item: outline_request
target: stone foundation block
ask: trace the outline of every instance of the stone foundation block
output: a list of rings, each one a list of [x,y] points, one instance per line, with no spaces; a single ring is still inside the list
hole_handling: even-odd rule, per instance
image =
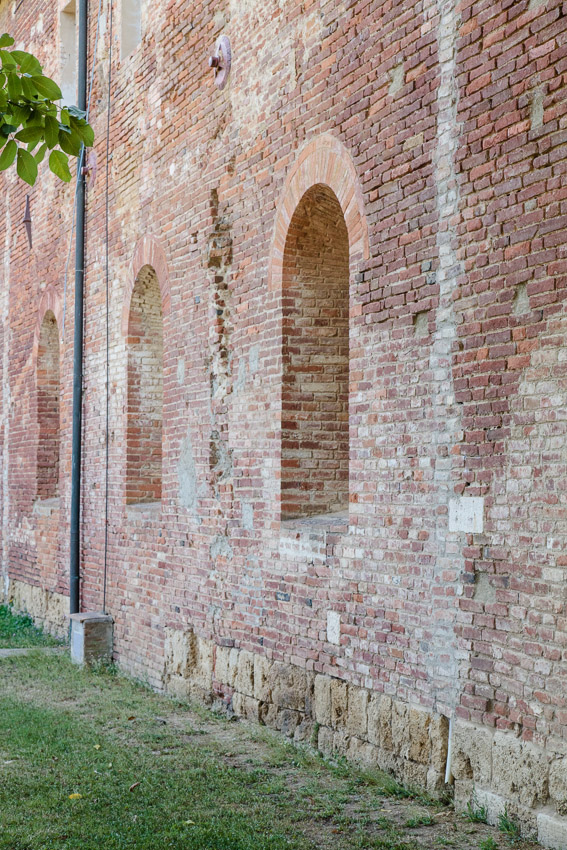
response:
[[[239,654],[238,658],[235,688],[239,692],[244,694],[250,697],[254,697],[254,657],[252,653],[242,650]]]
[[[348,708],[348,685],[343,681],[336,679],[331,679],[331,724],[334,729],[345,727]]]
[[[346,719],[346,729],[349,734],[361,738],[366,738],[367,734],[368,720],[367,711],[368,707],[369,695],[368,690],[349,685],[348,690],[348,707]]]
[[[316,675],[314,682],[314,717],[317,723],[326,726],[330,726],[332,721],[331,698],[331,685],[332,679],[324,675]]]
[[[424,765],[429,764],[431,757],[431,749],[430,726],[431,716],[426,712],[412,707],[409,712],[409,758],[414,762]]]
[[[529,808],[545,804],[548,799],[549,758],[542,749],[504,732],[496,732],[493,739],[492,758],[492,789],[498,794]]]
[[[492,774],[492,752],[493,734],[491,730],[478,727],[468,723],[457,721],[453,729],[453,738],[451,770],[455,780],[473,780],[477,784],[483,786],[490,786]]]
[[[306,671],[288,664],[274,663],[269,674],[269,683],[273,703],[280,707],[305,712],[307,681]]]
[[[254,697],[263,702],[271,702],[271,693],[269,681],[270,672],[272,665],[270,661],[262,656],[255,654],[254,657]]]

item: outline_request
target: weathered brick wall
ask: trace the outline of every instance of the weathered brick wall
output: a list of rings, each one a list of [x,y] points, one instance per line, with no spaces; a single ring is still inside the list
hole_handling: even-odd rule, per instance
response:
[[[475,786],[487,795],[493,817],[504,800],[551,846],[560,846],[566,799],[565,734],[565,378],[566,6],[558,0],[357,0],[338,2],[224,0],[214,5],[172,0],[143,5],[141,45],[121,57],[121,3],[114,1],[110,159],[105,158],[111,14],[104,0],[92,96],[98,174],[88,191],[85,341],[82,565],[84,609],[101,608],[105,561],[119,664],[159,687],[181,680],[234,703],[237,710],[303,738],[320,724],[320,747],[374,760],[435,789],[442,781],[451,718],[457,798],[462,802]],[[1,293],[2,326],[2,570],[12,592],[47,620],[67,591],[73,292],[63,282],[72,211],[72,187],[60,187],[44,170],[31,193],[33,249],[21,224],[26,190],[11,176],[3,177]],[[161,300],[163,383],[161,501],[128,504],[129,325],[136,283],[143,268],[153,268]],[[61,333],[59,506],[47,518],[37,496],[37,361],[39,333],[47,308],[53,311]],[[58,73],[58,5],[29,1],[19,7],[0,1],[1,23]],[[105,554],[106,168],[109,214],[109,526]],[[235,60],[228,87],[218,91],[206,62],[221,32],[231,38]],[[292,449],[289,433],[325,429],[337,438]],[[325,511],[346,507],[346,418],[348,409],[348,512],[330,517]],[[323,375],[325,396],[310,398],[305,387]],[[299,501],[324,481],[325,500]],[[298,688],[276,687],[283,669]],[[337,343],[321,352],[320,332]],[[535,768],[519,774],[522,759]]]

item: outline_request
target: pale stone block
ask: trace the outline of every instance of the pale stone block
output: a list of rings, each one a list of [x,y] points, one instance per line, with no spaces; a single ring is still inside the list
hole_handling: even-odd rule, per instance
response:
[[[450,500],[449,505],[449,532],[477,533],[478,534],[483,532],[484,520],[484,497],[470,497],[462,496]]]
[[[545,813],[539,813],[537,816],[537,840],[542,846],[551,850],[567,850],[567,821],[560,817]]]
[[[368,689],[348,685],[348,700],[346,724],[346,728],[349,734],[362,738],[366,738],[368,725],[367,718],[367,712],[369,697]]]
[[[493,735],[490,730],[458,720],[454,722],[451,770],[455,780],[473,780],[477,784],[489,786],[491,781],[492,771],[492,751]]]
[[[254,696],[254,655],[250,652],[242,649],[239,654],[238,661],[235,688],[240,692],[250,697]]]
[[[493,742],[492,761],[493,765],[491,786],[496,793],[530,808],[545,804],[548,798],[549,758],[541,748],[517,738],[507,732],[495,732]]]
[[[449,722],[448,718],[442,715],[435,714],[431,716],[431,722],[429,730],[431,742],[431,755],[430,760],[431,766],[444,775],[446,767],[447,759],[449,732]]]
[[[272,704],[260,703],[260,722],[267,726],[267,727],[275,729],[277,725],[277,717],[278,711],[276,706]]]
[[[404,758],[402,765],[402,781],[404,785],[414,788],[426,788],[427,782],[428,766],[411,761]]]
[[[393,752],[405,759],[409,757],[410,741],[409,718],[409,705],[393,700],[391,722]]]
[[[559,815],[567,815],[567,759],[561,758],[553,761],[550,767],[549,776],[549,793],[556,806]]]
[[[336,679],[332,679],[331,684],[331,725],[336,728],[345,726],[348,707],[348,687],[346,683]]]
[[[295,730],[293,737],[295,742],[302,743],[314,743],[312,741],[315,725],[314,721],[310,718],[303,716],[300,720],[299,724]]]
[[[382,698],[379,694],[371,694],[369,700],[367,710],[367,735],[369,742],[376,746],[380,746],[380,702]]]
[[[216,679],[223,684],[234,689],[237,673],[239,651],[235,648],[217,647],[216,653],[215,674]]]
[[[314,682],[314,716],[316,721],[322,725],[330,726],[332,721],[331,700],[331,678],[322,674],[316,674]]]
[[[206,691],[210,691],[212,687],[212,681],[214,661],[214,648],[213,643],[201,637],[197,637],[194,644],[195,658],[194,672],[192,678],[196,685]]]
[[[347,756],[350,742],[350,737],[345,729],[337,729],[333,736],[333,753],[346,757]]]
[[[341,620],[340,613],[332,611],[327,611],[327,638],[328,642],[336,645],[340,645],[340,630]]]
[[[382,696],[380,700],[379,707],[380,746],[384,751],[393,751],[392,722],[392,699],[388,696]]]
[[[431,750],[431,742],[429,730],[431,718],[430,714],[422,710],[415,708],[410,708],[409,715],[409,736],[410,740],[409,751],[409,759],[420,764],[428,764],[430,760]]]
[[[289,709],[283,709],[278,711],[277,722],[277,729],[283,733],[287,737],[293,737],[301,719],[299,712]]]
[[[473,793],[475,790],[475,786],[472,779],[454,780],[454,803],[455,811],[461,812],[466,810],[468,803],[472,801]]]
[[[363,741],[356,737],[351,737],[348,745],[347,756],[349,760],[363,768],[370,769],[376,767],[378,758],[377,748],[367,742]]]
[[[260,720],[260,705],[259,701],[245,695],[235,692],[233,696],[232,704],[234,712],[238,717],[242,717],[252,722],[258,723]]]
[[[477,786],[474,786],[474,794],[479,806],[486,808],[487,814],[487,820],[489,824],[494,826],[498,825],[499,816],[504,813],[508,806],[508,802],[505,798],[490,791],[478,788]]]
[[[322,726],[319,730],[318,734],[317,745],[318,750],[325,756],[330,756],[333,751],[333,742],[334,734],[332,730],[326,726]]]
[[[445,773],[443,770],[442,772],[433,767],[429,767],[427,770],[426,783],[425,787],[428,794],[435,797],[445,791]]]
[[[300,711],[305,711],[307,683],[307,676],[305,670],[292,665],[280,663],[274,663],[269,674],[269,684],[273,703],[280,708],[287,708]]]
[[[269,675],[272,664],[270,661],[261,655],[255,654],[254,657],[254,697],[260,701],[267,702],[271,702],[271,695],[269,683]]]

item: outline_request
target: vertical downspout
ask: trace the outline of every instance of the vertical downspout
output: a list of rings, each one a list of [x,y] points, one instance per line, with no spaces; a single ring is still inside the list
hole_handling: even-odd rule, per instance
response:
[[[77,165],[75,281],[74,341],[73,384],[72,451],[70,531],[70,614],[78,613],[80,609],[80,555],[81,459],[83,351],[83,306],[85,239],[85,192],[86,176],[83,172],[84,150],[83,146]],[[78,0],[78,80],[77,103],[78,108],[86,112],[87,104],[87,46],[88,24],[88,0]]]

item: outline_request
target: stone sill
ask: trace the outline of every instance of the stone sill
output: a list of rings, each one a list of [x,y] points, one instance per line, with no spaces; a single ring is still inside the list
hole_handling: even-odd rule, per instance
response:
[[[139,521],[144,522],[150,520],[159,520],[161,516],[162,501],[160,501],[133,503],[126,505],[126,515],[127,519],[137,522]]]
[[[39,498],[34,502],[33,509],[33,514],[41,516],[50,516],[59,511],[60,507],[60,499],[58,496],[44,499]]]
[[[302,534],[347,533],[349,526],[349,512],[347,508],[346,510],[329,513],[320,514],[305,518],[301,517],[286,520],[282,520],[280,526],[282,534],[292,534],[297,533]]]

